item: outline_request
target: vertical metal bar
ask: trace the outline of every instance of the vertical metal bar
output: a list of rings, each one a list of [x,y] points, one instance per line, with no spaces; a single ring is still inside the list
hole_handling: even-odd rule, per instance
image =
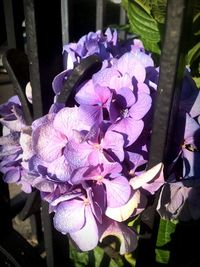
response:
[[[68,241],[67,237],[55,230],[52,226],[52,216],[48,213],[49,208],[48,203],[44,202],[42,204],[42,219],[44,231],[44,237],[45,247],[47,255],[46,261],[47,263],[47,267],[55,267],[63,265],[64,266],[70,266],[69,263],[69,248]]]
[[[61,10],[62,26],[62,41],[63,45],[68,43],[69,41],[69,15],[68,0],[61,0]]]
[[[43,114],[47,113],[53,101],[54,94],[52,88],[52,82],[55,75],[62,71],[63,66],[62,57],[62,45],[61,22],[61,11],[60,2],[55,1],[24,0],[26,30],[27,36],[27,46],[30,68],[30,77],[33,94],[33,110],[35,119]],[[43,18],[45,13],[45,19]]]
[[[68,0],[61,0],[61,11],[62,27],[62,44],[64,45],[69,43],[69,9]],[[63,56],[63,64],[64,70],[67,66],[67,56],[65,53]]]
[[[126,13],[123,7],[122,6],[121,4],[120,6],[120,16],[119,21],[120,25],[124,25],[126,22]],[[120,31],[119,36],[122,40],[125,39],[126,34],[125,31]]]
[[[46,255],[46,259],[47,267],[54,267],[55,265],[55,256],[53,242],[53,236],[52,223],[51,218],[48,213],[48,205],[46,202],[42,202],[42,205],[41,216],[43,224],[44,232],[44,239]]]
[[[172,1],[174,0],[168,0],[165,27],[165,36],[161,54],[160,73],[157,94],[156,103],[154,111],[153,128],[151,140],[150,153],[148,168],[150,168],[160,162],[164,162],[166,168],[168,162],[168,158],[170,154],[170,146],[171,142],[174,137],[174,125],[176,121],[178,110],[179,100],[181,92],[181,82],[183,77],[185,65],[186,45],[185,40],[189,40],[190,29],[192,22],[192,1],[182,0]],[[140,233],[141,235],[147,233],[150,235],[150,239],[140,239],[138,249],[137,267],[146,266],[155,266],[155,247],[159,222],[159,218],[156,212],[157,195],[151,208],[143,213],[144,225],[142,222]]]
[[[14,24],[13,7],[13,5],[12,0],[5,0],[3,1],[4,7],[5,21],[6,27],[7,39],[8,47],[11,48],[15,48],[16,46],[16,38]]]
[[[104,20],[105,4],[105,0],[96,0],[96,30],[100,30],[100,29],[102,30],[104,25],[103,22],[104,24],[103,18]]]
[[[33,108],[34,118],[38,118],[47,113],[53,101],[54,95],[52,88],[53,77],[63,70],[62,47],[62,38],[61,15],[61,5],[60,1],[24,0],[25,19],[27,40],[27,51],[29,60],[30,78],[32,87],[33,101]],[[67,241],[62,238],[56,238],[59,233],[55,232],[53,227],[52,218],[49,214],[48,209],[48,205],[46,202],[42,202],[42,207],[41,214],[44,233],[47,267],[53,267],[58,266],[62,263],[67,265],[68,255],[66,250],[68,245]]]
[[[186,21],[188,7],[187,9],[188,0],[176,0],[178,1],[169,0],[168,2],[166,24],[166,28],[161,57],[160,71],[157,94],[155,110],[154,109],[153,131],[151,139],[150,153],[149,164],[149,168],[162,161],[165,161],[168,155],[168,145],[173,137],[173,127],[177,114],[181,89],[181,81],[183,77],[185,65],[184,59],[185,55],[184,47],[185,43],[184,39],[188,39],[189,32],[185,30],[189,20]]]
[[[17,1],[17,2],[13,0],[3,0],[3,4],[5,17],[5,22],[6,28],[7,40],[8,48],[17,48],[24,49],[23,31],[22,24],[24,16],[23,11],[23,1],[21,0]]]
[[[38,50],[37,43],[36,23],[34,5],[34,1],[30,0],[24,1],[25,17],[25,23],[27,39],[27,50],[29,59],[30,79],[32,88],[33,108],[34,117],[36,118],[40,117],[43,113],[41,89],[41,80],[39,68]]]
[[[10,200],[9,195],[8,186],[3,180],[2,174],[0,174],[0,210],[1,214],[0,227],[0,242],[9,234],[12,229],[12,221],[10,209]]]

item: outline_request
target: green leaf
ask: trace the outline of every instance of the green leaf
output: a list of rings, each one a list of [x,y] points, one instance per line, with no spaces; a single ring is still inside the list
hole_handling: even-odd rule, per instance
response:
[[[170,221],[161,219],[159,227],[157,240],[155,252],[156,254],[156,262],[166,264],[168,263],[170,255],[169,244],[171,240],[171,235],[175,232],[177,223],[175,222]]]
[[[196,14],[193,20],[193,30],[192,28],[194,35],[198,36],[196,35],[200,35],[200,26],[199,28],[200,22],[200,12]]]
[[[151,16],[150,11],[150,5],[146,5],[144,4],[149,2],[147,1],[138,1],[138,0],[133,2],[125,0],[123,0],[122,3],[126,10],[130,25],[133,33],[139,35],[139,36],[143,42],[145,47],[145,49],[158,54],[160,53],[160,45],[159,47],[160,38],[159,25],[157,21]]]
[[[135,267],[136,265],[136,255],[133,254],[135,253],[129,253],[125,255],[126,262],[127,261],[130,265],[131,267]]]
[[[135,2],[139,5],[149,14],[151,14],[151,11],[152,6],[151,2],[153,1],[147,0],[135,0]]]
[[[124,266],[122,258],[115,259],[115,260],[109,257],[105,252],[103,248],[97,247],[91,251],[87,252],[80,252],[75,248],[71,245],[70,246],[70,257],[72,264],[73,267],[89,267],[87,266],[99,267],[103,266],[104,267],[122,267]]]
[[[72,246],[70,246],[70,258],[72,262],[74,267],[83,267],[87,266],[89,260],[88,255],[88,253],[80,252],[79,252]]]
[[[167,3],[167,0],[153,0],[152,3],[152,14],[156,21],[162,24],[166,23],[165,22],[166,12]]]
[[[192,65],[194,61],[198,59],[200,56],[200,42],[199,42],[191,49],[190,50],[188,53],[188,64],[191,65]]]
[[[197,87],[200,89],[200,77],[193,77],[193,79],[195,82]]]

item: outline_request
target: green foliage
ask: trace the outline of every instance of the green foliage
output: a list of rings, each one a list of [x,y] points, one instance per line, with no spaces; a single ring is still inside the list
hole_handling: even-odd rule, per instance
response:
[[[126,12],[130,26],[131,33],[136,34],[143,42],[145,49],[155,54],[160,55],[164,34],[164,27],[166,15],[167,4],[167,0],[122,0],[122,5]],[[188,40],[187,45],[188,45],[186,53],[186,64],[190,66],[193,78],[199,88],[200,82],[200,73],[199,69],[200,55],[200,1],[198,0],[192,0],[191,9],[192,7],[193,24],[191,30],[191,40]]]
[[[71,263],[72,261],[71,267],[123,267],[124,265],[122,258],[119,257],[116,259],[115,260],[110,257],[109,256],[109,255],[105,253],[104,249],[100,247],[96,247],[94,250],[87,252],[78,252],[76,248],[73,248],[72,244],[70,247],[70,255]]]
[[[161,219],[160,222],[157,239],[156,247],[155,251],[156,255],[156,262],[158,263],[167,264],[169,260],[170,254],[170,250],[168,246],[171,240],[171,235],[175,232],[176,228],[176,222],[169,221]]]
[[[133,2],[128,0],[122,0],[122,4],[126,10],[130,25],[131,30],[133,34],[135,34],[139,36],[143,42],[146,49],[154,53],[160,54],[160,39],[161,41],[160,26],[156,19],[151,15],[151,11],[149,3],[151,1],[139,1],[137,0]],[[156,17],[160,19],[160,17],[156,15]]]
[[[192,43],[190,48],[188,52],[187,59],[187,64],[190,66],[192,73],[193,78],[196,83],[197,87],[200,88],[200,26],[199,28],[200,22],[200,6],[196,5],[194,10],[194,14],[192,32]]]

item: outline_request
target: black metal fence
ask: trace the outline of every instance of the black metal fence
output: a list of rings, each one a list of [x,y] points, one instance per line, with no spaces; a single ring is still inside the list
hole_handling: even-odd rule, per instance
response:
[[[4,64],[9,74],[10,78],[26,112],[28,122],[45,114],[53,101],[53,92],[51,92],[52,80],[63,68],[62,45],[74,40],[92,30],[101,29],[110,24],[124,24],[126,20],[125,12],[120,5],[116,5],[104,0],[84,1],[55,0],[51,1],[31,0],[18,1],[12,0],[4,0],[3,4],[7,37],[7,48],[16,48],[8,51],[4,59]],[[52,228],[52,218],[49,214],[47,203],[41,202],[38,192],[33,192],[27,197],[11,207],[7,186],[0,179],[0,210],[1,214],[0,227],[0,267],[7,262],[8,266],[45,266],[49,267],[66,266],[71,266],[67,244],[67,238]],[[166,156],[169,152],[170,143],[173,136],[173,127],[176,120],[177,105],[180,94],[180,86],[183,70],[180,61],[184,53],[184,41],[189,33],[188,27],[185,23],[189,13],[189,1],[179,0],[175,1],[169,0],[167,10],[165,37],[161,58],[157,100],[155,108],[153,130],[150,153],[149,168],[162,161],[166,162]],[[31,217],[35,233],[39,242],[39,248],[35,249],[28,244],[12,227],[12,217],[19,213],[22,220]],[[155,242],[154,236],[147,240],[143,240],[139,242],[138,266],[146,266],[147,262],[153,262]],[[25,85],[30,79],[33,92],[33,108],[32,114],[24,97]],[[155,214],[152,224],[152,229],[157,227]],[[46,254],[43,260],[39,255],[42,249]],[[24,29],[22,25],[24,19],[25,23]],[[145,250],[144,258],[141,252]],[[140,231],[147,231],[143,227]],[[78,14],[77,10],[82,10]],[[114,15],[109,17],[109,13]],[[126,36],[122,33],[122,37]]]

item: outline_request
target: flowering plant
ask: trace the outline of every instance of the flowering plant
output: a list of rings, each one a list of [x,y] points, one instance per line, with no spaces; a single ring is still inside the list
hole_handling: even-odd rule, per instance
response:
[[[182,192],[186,190],[190,208],[189,213],[194,219],[200,216],[193,199],[194,194],[190,194],[192,186],[196,188],[195,192],[198,193],[199,183],[196,164],[199,159],[199,121],[199,95],[187,69],[183,83],[183,93],[180,105],[180,112],[177,124],[177,134],[175,139],[174,152],[170,167],[170,175],[165,183],[163,172],[163,163],[158,164],[151,169],[147,170],[154,104],[155,100],[159,72],[159,68],[155,65],[150,53],[145,50],[141,40],[135,39],[120,43],[116,31],[109,28],[103,33],[102,31],[92,32],[84,36],[76,43],[71,43],[64,46],[63,53],[67,58],[66,69],[55,77],[52,84],[55,95],[55,101],[46,115],[33,121],[32,125],[27,125],[24,118],[22,106],[17,96],[12,97],[8,102],[0,106],[1,122],[4,127],[4,132],[0,140],[1,171],[4,175],[4,182],[22,184],[22,190],[28,193],[34,188],[40,191],[42,199],[49,203],[49,211],[54,213],[53,221],[56,229],[64,234],[68,234],[78,248],[83,251],[93,250],[107,235],[114,235],[121,240],[120,255],[136,250],[138,237],[135,230],[127,226],[127,222],[132,220],[148,207],[148,200],[162,186],[158,207],[159,214],[166,218],[178,218],[181,213],[186,195]],[[63,90],[63,86],[70,78],[74,70],[82,61],[92,55],[96,55],[101,62],[99,70],[94,70],[92,75],[83,77],[73,88],[72,97],[65,103],[59,100]],[[28,98],[31,102],[30,85],[27,85]],[[180,168],[180,161],[183,167]]]

